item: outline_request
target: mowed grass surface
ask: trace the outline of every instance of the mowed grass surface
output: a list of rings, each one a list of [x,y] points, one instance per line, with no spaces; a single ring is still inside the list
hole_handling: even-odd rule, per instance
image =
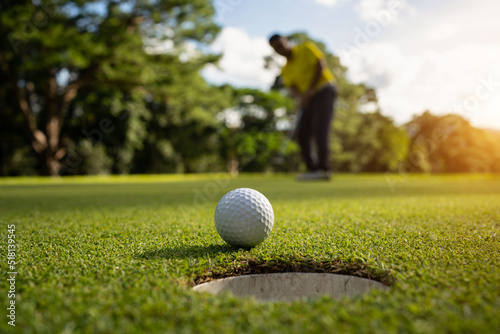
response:
[[[336,176],[331,183],[296,183],[291,176],[243,176],[231,180],[221,175],[203,175],[194,177],[167,176],[157,177],[71,178],[62,181],[41,179],[0,179],[0,213],[4,279],[7,271],[6,254],[7,224],[15,224],[18,256],[15,330],[6,324],[8,320],[3,314],[0,332],[35,333],[138,333],[171,332],[181,333],[254,332],[259,333],[330,332],[428,333],[435,332],[500,333],[500,176],[390,176]],[[288,303],[260,303],[250,299],[237,299],[229,295],[215,296],[190,291],[195,279],[213,269],[231,271],[249,261],[272,263],[326,262],[363,265],[370,272],[391,278],[395,281],[387,292],[376,291],[356,299],[333,300],[327,297]],[[238,187],[251,187],[264,193],[274,206],[275,226],[269,240],[251,250],[235,250],[225,245],[214,230],[213,215],[218,200],[227,192]],[[5,315],[7,304],[7,282],[2,278],[0,285]]]

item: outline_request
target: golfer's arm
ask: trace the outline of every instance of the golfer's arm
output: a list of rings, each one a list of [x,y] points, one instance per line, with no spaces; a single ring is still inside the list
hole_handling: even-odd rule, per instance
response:
[[[321,75],[325,67],[325,65],[324,60],[320,59],[316,64],[315,73],[313,77],[313,79],[308,89],[309,93],[310,91],[311,93],[318,83],[321,77]]]

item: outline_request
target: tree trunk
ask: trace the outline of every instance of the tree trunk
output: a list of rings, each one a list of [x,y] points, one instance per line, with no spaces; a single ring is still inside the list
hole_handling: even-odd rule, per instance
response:
[[[13,94],[24,117],[26,125],[30,134],[31,144],[38,157],[41,167],[43,175],[53,176],[57,176],[61,168],[59,161],[64,156],[65,151],[60,145],[60,135],[62,123],[62,108],[66,106],[74,95],[66,97],[64,103],[60,106],[58,105],[57,82],[54,73],[50,78],[45,93],[47,116],[45,122],[45,126],[46,134],[39,130],[29,102],[28,96],[34,93],[34,86],[32,82],[27,82],[23,92],[18,86],[18,79],[10,70],[9,65],[0,54],[0,70],[4,72],[11,84]]]
[[[41,171],[42,175],[47,176],[58,176],[61,168],[60,162],[56,160],[54,156],[47,151],[46,151],[41,154],[38,154],[38,159],[41,167]]]
[[[55,74],[52,74],[49,79],[46,91],[45,92],[46,109],[45,130],[47,143],[45,151],[42,155],[44,159],[43,163],[45,175],[54,176],[58,176],[61,168],[59,161],[62,157],[58,157],[58,152],[61,148],[60,141],[60,137],[62,126],[62,113],[61,106],[58,105],[57,82]]]

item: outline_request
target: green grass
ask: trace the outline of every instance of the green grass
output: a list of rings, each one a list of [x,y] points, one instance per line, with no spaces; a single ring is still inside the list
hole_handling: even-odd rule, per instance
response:
[[[288,176],[248,175],[230,180],[221,175],[199,175],[189,177],[175,176],[45,179],[0,179],[0,228],[3,277],[6,278],[7,224],[15,224],[18,252],[16,309],[17,315],[15,329],[7,325],[7,281],[1,278],[2,310],[0,332],[33,333],[123,333],[172,332],[181,333],[254,332],[258,333],[325,332],[431,333],[435,332],[500,333],[500,176],[429,176],[391,177],[388,184],[385,176],[339,175],[331,183],[298,183]],[[250,298],[237,299],[229,295],[214,296],[192,292],[190,288],[197,279],[252,270],[255,264],[272,268],[302,268],[309,265],[320,271],[338,269],[376,278],[392,285],[388,291],[376,291],[355,299],[333,300],[327,297],[286,303],[260,303]],[[215,231],[212,214],[218,201],[226,192],[239,187],[255,188],[265,194],[274,206],[275,226],[269,240],[251,250],[236,250],[224,244]]]

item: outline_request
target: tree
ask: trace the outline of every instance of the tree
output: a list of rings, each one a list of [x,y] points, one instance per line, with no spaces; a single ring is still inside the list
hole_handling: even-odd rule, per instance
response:
[[[137,104],[141,104],[148,93],[147,87],[153,86],[161,90],[156,73],[155,69],[164,62],[182,57],[185,53],[185,42],[209,43],[214,39],[219,29],[212,21],[214,10],[211,2],[206,0],[180,1],[80,1],[17,1],[1,0],[0,5],[0,73],[8,80],[7,95],[14,97],[12,101],[2,101],[2,108],[16,110],[23,115],[24,125],[29,135],[31,146],[37,156],[42,173],[48,175],[59,175],[62,166],[60,161],[69,154],[63,138],[64,125],[77,96],[84,89],[97,87],[114,92],[118,90]],[[193,68],[198,69],[200,63],[214,62],[218,57],[209,55],[197,57]],[[180,77],[161,78],[172,85]],[[13,102],[13,106],[6,107],[6,102]]]
[[[219,156],[220,140],[219,134],[221,125],[216,116],[223,110],[229,107],[231,98],[229,90],[208,85],[199,74],[199,70],[190,69],[182,76],[182,80],[177,81],[174,87],[167,86],[165,91],[178,93],[168,95],[169,102],[167,104],[160,93],[147,105],[151,115],[146,124],[147,133],[141,150],[137,150],[132,172],[149,173],[180,172],[209,172],[225,170],[223,164]],[[177,69],[182,68],[182,64],[178,64]]]
[[[0,176],[32,175],[36,175],[36,159],[30,153],[30,147],[24,144],[24,139],[28,134],[24,127],[23,116],[11,107],[15,102],[13,97],[8,88],[10,84],[7,80],[5,76],[0,75],[0,103],[4,104],[0,109]]]
[[[338,158],[334,162],[337,170],[353,172],[377,172],[396,171],[401,163],[407,158],[409,139],[405,129],[395,126],[391,119],[377,111],[370,113],[356,113],[356,132],[352,135],[342,135],[334,137],[332,144],[342,147],[342,151]]]
[[[264,92],[257,89],[235,88],[224,86],[223,89],[230,89],[232,93],[232,99],[231,108],[226,109],[220,116],[223,126],[220,134],[222,143],[220,152],[220,156],[225,160],[229,170],[232,174],[241,171],[255,172],[260,171],[274,171],[284,167],[273,163],[273,158],[278,155],[284,139],[283,133],[279,131],[279,123],[286,120],[287,116],[293,109],[293,101],[289,98],[276,91]],[[288,153],[296,151],[293,144]]]
[[[500,172],[500,141],[490,132],[472,127],[469,122],[459,115],[452,114],[437,116],[427,111],[416,117],[406,125],[411,138],[409,158],[404,166],[405,171],[412,172],[455,173]]]

